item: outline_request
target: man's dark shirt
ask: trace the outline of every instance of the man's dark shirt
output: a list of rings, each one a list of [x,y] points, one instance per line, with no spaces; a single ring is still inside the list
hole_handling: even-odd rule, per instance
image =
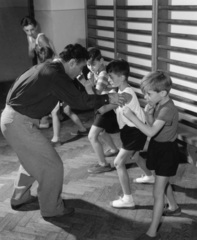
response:
[[[56,105],[58,101],[63,101],[67,103],[71,108],[78,110],[86,110],[94,108],[98,108],[105,104],[109,103],[108,95],[89,95],[85,92],[80,92],[73,83],[73,81],[65,72],[65,70],[61,62],[55,62],[47,61],[47,62],[34,66],[27,71],[18,78],[16,80],[10,90],[5,103],[9,105],[18,112],[22,114],[35,119],[39,119],[45,116],[51,112]]]

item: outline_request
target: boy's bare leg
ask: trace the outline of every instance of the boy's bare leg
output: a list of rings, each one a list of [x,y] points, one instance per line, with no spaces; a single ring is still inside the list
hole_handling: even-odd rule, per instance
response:
[[[79,130],[79,131],[84,132],[87,130],[86,128],[81,121],[77,115],[73,112],[71,110],[70,105],[69,107],[68,105],[64,107],[64,113],[78,126]]]
[[[112,207],[117,208],[134,208],[135,206],[131,192],[130,182],[128,173],[125,165],[129,155],[134,155],[135,151],[128,151],[124,149],[121,148],[117,156],[114,161],[114,166],[116,167],[119,179],[122,189],[123,193],[123,197],[119,198],[120,199],[115,200],[110,203]]]
[[[172,187],[170,183],[168,183],[166,189],[166,193],[165,191],[167,201],[168,203],[168,209],[172,211],[176,210],[178,207],[177,203],[175,199]]]
[[[119,179],[122,189],[123,193],[127,195],[130,195],[131,193],[129,177],[126,167],[126,161],[129,155],[134,155],[135,152],[133,151],[128,151],[124,149],[121,148],[118,155],[117,156],[114,161],[114,166],[116,167]]]
[[[164,206],[164,200],[166,185],[168,184],[169,178],[170,177],[157,176],[156,174],[156,178],[153,190],[154,203],[153,210],[152,221],[150,226],[147,232],[147,236],[148,235],[151,237],[155,237],[157,234],[157,230],[160,223],[163,212]]]
[[[104,130],[101,128],[97,127],[93,125],[90,130],[88,137],[95,152],[98,158],[99,165],[103,166],[108,164],[107,163],[104,155],[103,147],[99,139],[99,134]]]
[[[119,151],[114,142],[110,134],[105,131],[104,131],[99,135],[103,138],[102,139],[105,143],[106,144],[110,147],[110,151],[111,153],[115,153]]]
[[[51,114],[52,114],[53,131],[53,136],[51,140],[53,142],[58,142],[60,139],[60,128],[61,126],[58,114],[60,106],[59,107],[59,102],[53,110]]]

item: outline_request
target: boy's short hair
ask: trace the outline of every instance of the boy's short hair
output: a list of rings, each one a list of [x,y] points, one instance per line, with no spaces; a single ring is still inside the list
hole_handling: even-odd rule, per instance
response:
[[[168,93],[170,92],[172,85],[172,81],[169,75],[166,73],[162,71],[153,71],[155,72],[151,72],[148,74],[142,79],[141,86],[140,86],[143,93],[145,93],[151,90],[156,92],[165,91]]]
[[[89,55],[88,64],[92,65],[91,64],[95,61],[100,61],[100,60],[102,57],[101,51],[97,48],[95,47],[91,47],[89,48],[88,49],[88,53]]]
[[[121,75],[125,76],[126,79],[128,79],[130,73],[130,69],[129,64],[128,62],[122,59],[118,59],[120,60],[113,60],[107,65],[106,69],[107,73],[111,73],[112,72],[117,75]]]
[[[20,24],[23,28],[29,25],[33,25],[35,28],[37,25],[37,21],[33,18],[29,16],[24,16],[26,17],[22,18]]]
[[[70,44],[68,45],[67,45],[64,49],[59,55],[59,56],[63,61],[67,62],[71,60],[71,59],[75,59],[77,63],[78,63],[88,60],[89,56],[88,57],[88,53],[85,47],[84,47],[79,44]]]

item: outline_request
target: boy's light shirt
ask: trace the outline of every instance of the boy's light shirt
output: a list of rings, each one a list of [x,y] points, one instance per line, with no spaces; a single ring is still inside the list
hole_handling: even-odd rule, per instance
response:
[[[145,123],[145,115],[140,105],[137,97],[134,91],[131,87],[128,87],[121,91],[119,89],[118,93],[122,93],[124,92],[128,93],[132,95],[132,99],[129,103],[125,104],[125,108],[126,106],[130,108],[132,112],[134,112],[138,119],[144,123]],[[114,111],[116,111],[117,119],[119,126],[120,130],[121,129],[126,125],[130,126],[131,127],[136,127],[134,123],[129,120],[123,115],[123,111],[124,107],[119,107]]]
[[[97,74],[95,74],[95,86],[98,84],[102,85],[103,89],[101,93],[102,94],[106,94],[108,93],[107,86],[109,85],[108,76],[106,70],[103,70],[101,71]],[[103,81],[103,79],[106,79],[106,81]]]

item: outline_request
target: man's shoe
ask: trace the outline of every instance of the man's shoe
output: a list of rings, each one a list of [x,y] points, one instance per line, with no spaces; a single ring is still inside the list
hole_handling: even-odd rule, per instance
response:
[[[31,196],[27,201],[20,204],[15,205],[11,204],[11,208],[14,210],[19,210],[21,208],[25,207],[30,204],[35,203],[37,202],[38,204],[38,198],[34,196]]]
[[[108,164],[104,166],[102,166],[98,164],[97,164],[91,168],[88,169],[88,172],[91,173],[95,174],[100,173],[112,171],[112,168],[110,164]]]
[[[181,209],[178,205],[178,208],[174,210],[170,210],[169,208],[165,208],[164,206],[164,209],[163,216],[180,216],[181,214]]]
[[[110,157],[117,156],[119,152],[120,151],[112,152],[111,150],[107,150],[104,154],[105,157]]]
[[[124,201],[122,197],[121,197],[117,200],[113,200],[115,201],[110,202],[110,205],[115,208],[125,208],[134,209],[135,207],[135,202],[134,204],[133,200],[129,201]]]
[[[160,234],[157,234],[157,236],[153,237],[148,236],[145,232],[144,234],[143,234],[135,240],[161,240],[161,238]]]
[[[155,182],[155,178],[152,174],[152,176],[142,175],[142,176],[133,180],[133,182],[138,183],[154,183]]]
[[[87,128],[86,131],[82,131],[78,130],[77,132],[71,132],[71,135],[76,136],[88,136],[89,132],[89,131]]]
[[[49,216],[43,216],[43,217],[46,221],[49,220],[60,220],[66,217],[70,217],[71,216],[75,213],[75,209],[71,207],[70,208],[66,208],[65,206],[64,211],[65,212],[61,215]]]

